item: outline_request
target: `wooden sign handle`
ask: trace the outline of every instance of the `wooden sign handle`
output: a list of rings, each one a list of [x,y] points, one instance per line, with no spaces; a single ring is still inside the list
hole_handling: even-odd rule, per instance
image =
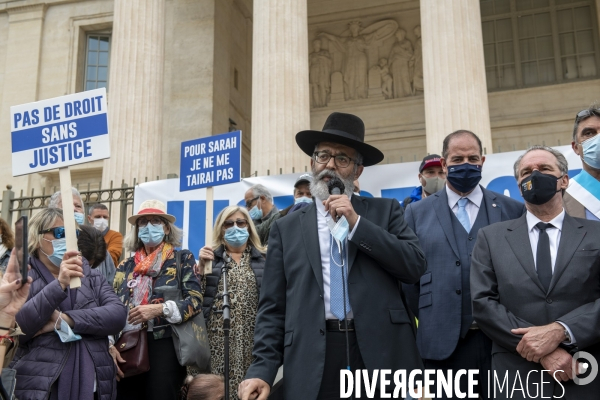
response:
[[[63,221],[65,230],[67,251],[78,251],[76,228],[76,222],[74,216],[73,196],[70,171],[69,167],[59,168],[59,172],[63,217]],[[81,285],[81,281],[79,277],[72,277],[70,283],[70,288],[79,288]]]
[[[205,233],[205,245],[209,246],[212,245],[213,227],[213,187],[206,187],[206,210]],[[206,261],[204,267],[204,275],[211,274],[212,272],[212,261]]]

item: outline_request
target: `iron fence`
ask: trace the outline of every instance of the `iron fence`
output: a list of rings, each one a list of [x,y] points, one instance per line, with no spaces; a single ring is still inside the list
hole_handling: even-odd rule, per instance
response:
[[[116,230],[125,235],[127,228],[127,217],[133,214],[134,187],[126,185],[123,181],[120,187],[113,187],[112,181],[109,188],[102,188],[100,184],[97,189],[92,189],[89,183],[86,188],[81,188],[78,184],[76,187],[80,192],[84,206],[84,211],[87,216],[88,207],[94,204],[99,203],[106,205],[109,210],[111,229]],[[14,220],[22,216],[27,216],[30,218],[39,210],[47,207],[51,196],[54,192],[47,194],[44,188],[41,194],[36,194],[34,188],[29,195],[21,191],[19,196],[16,198],[11,185],[7,185],[6,190],[3,191],[1,203],[1,216],[11,227]],[[118,222],[118,229],[113,226]]]

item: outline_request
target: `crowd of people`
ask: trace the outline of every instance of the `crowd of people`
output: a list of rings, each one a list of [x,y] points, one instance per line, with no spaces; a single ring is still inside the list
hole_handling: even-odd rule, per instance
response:
[[[74,216],[63,215],[61,192],[52,195],[49,206],[35,214],[28,224],[29,277],[20,276],[12,229],[0,219],[0,358],[16,378],[14,394],[18,399],[102,400],[125,399],[223,399],[227,388],[232,399],[267,399],[280,367],[283,363],[283,395],[285,399],[340,399],[340,370],[480,370],[476,391],[482,400],[491,398],[488,370],[510,378],[527,376],[526,390],[509,393],[512,398],[527,398],[535,389],[567,399],[590,399],[600,391],[600,379],[585,385],[575,383],[574,356],[581,351],[600,357],[600,144],[600,108],[590,107],[575,116],[572,149],[583,160],[583,170],[570,180],[565,155],[547,146],[531,146],[514,163],[514,173],[524,204],[480,185],[485,160],[480,139],[473,131],[459,130],[445,136],[441,153],[425,156],[417,172],[420,185],[403,201],[359,196],[358,181],[364,169],[384,159],[380,150],[364,142],[365,125],[356,115],[332,113],[321,131],[299,131],[295,142],[311,159],[312,172],[299,176],[292,189],[295,203],[279,211],[268,188],[255,184],[244,194],[245,206],[228,206],[217,215],[211,243],[195,253],[181,248],[183,233],[160,200],[146,200],[129,220],[132,226],[125,238],[109,228],[109,211],[103,204],[89,205],[86,225],[84,201],[73,188]],[[200,316],[204,322],[194,326],[196,345],[207,347],[210,355],[203,364],[184,361],[191,350],[178,332]],[[66,249],[65,219],[77,221],[78,250]],[[226,271],[230,314],[227,348],[223,309]],[[229,384],[224,381],[226,348],[229,352]],[[468,392],[466,375],[457,382],[462,392]],[[70,288],[71,278],[81,278],[80,288]],[[14,398],[2,388],[0,398]],[[545,372],[529,378],[530,371]]]

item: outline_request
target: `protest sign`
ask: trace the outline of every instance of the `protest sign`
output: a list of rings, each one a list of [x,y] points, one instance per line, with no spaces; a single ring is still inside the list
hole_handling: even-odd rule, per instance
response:
[[[240,181],[241,177],[241,131],[236,131],[182,142],[181,147],[180,178],[180,191],[185,191],[221,185]]]
[[[111,157],[108,135],[106,88],[93,90],[11,107],[12,174],[17,176],[59,168],[59,174],[67,251],[74,251],[78,250],[75,221],[73,201],[69,166],[103,159]],[[70,287],[74,289],[81,286],[81,280],[77,277],[71,279]]]
[[[180,192],[206,188],[205,238],[205,245],[211,245],[213,218],[213,187],[231,183],[239,182],[241,178],[241,130],[182,142],[180,164]],[[212,273],[212,262],[205,262],[204,274]]]
[[[12,170],[13,176],[17,176],[59,168],[107,158],[111,157],[108,135],[106,92],[105,88],[93,90],[11,107]]]

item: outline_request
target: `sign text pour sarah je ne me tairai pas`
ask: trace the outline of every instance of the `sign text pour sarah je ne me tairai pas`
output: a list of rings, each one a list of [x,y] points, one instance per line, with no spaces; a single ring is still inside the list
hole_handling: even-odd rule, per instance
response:
[[[221,185],[240,181],[241,171],[241,130],[188,141],[181,143],[180,191],[185,191]]]
[[[107,114],[106,92],[105,88],[93,90],[11,107],[12,164],[13,176],[17,176],[94,161],[110,157]]]

